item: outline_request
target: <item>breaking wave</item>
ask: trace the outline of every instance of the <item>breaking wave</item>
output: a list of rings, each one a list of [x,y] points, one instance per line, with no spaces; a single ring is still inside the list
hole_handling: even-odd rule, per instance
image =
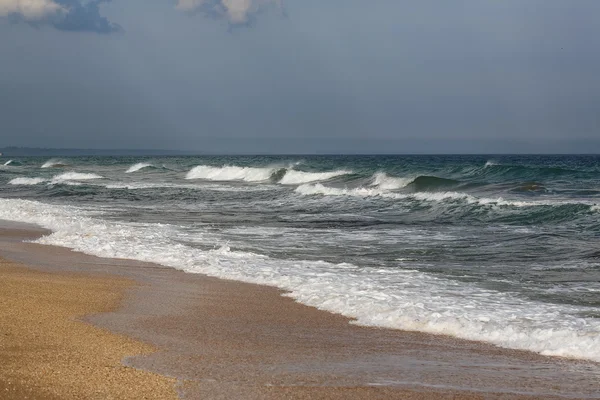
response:
[[[412,182],[414,178],[408,178],[392,177],[383,172],[378,172],[372,177],[373,181],[372,186],[376,186],[382,189],[387,190],[392,190],[404,188]]]
[[[128,173],[132,173],[148,167],[153,167],[153,165],[149,163],[145,163],[141,162],[143,163],[137,163],[129,167],[129,169],[125,172]]]
[[[16,162],[12,159],[7,161],[2,165],[7,166],[17,166],[22,165],[18,162]]]
[[[234,181],[257,182],[269,181],[287,185],[296,185],[311,182],[324,181],[341,176],[353,173],[347,170],[340,170],[324,172],[308,172],[295,170],[290,168],[272,167],[254,167],[226,166],[218,167],[201,165],[193,168],[186,174],[186,179],[199,179],[215,181]]]
[[[193,168],[186,174],[186,179],[200,179],[216,181],[240,181],[253,182],[266,181],[270,179],[271,175],[275,172],[276,168],[269,168],[229,166],[217,167],[201,165]]]
[[[60,168],[69,166],[69,164],[61,160],[57,159],[51,159],[47,161],[40,167],[43,168]]]
[[[91,173],[68,172],[68,173],[61,174],[53,177],[52,181],[55,182],[75,180],[76,181],[83,181],[87,180],[102,179],[103,177],[99,175]]]

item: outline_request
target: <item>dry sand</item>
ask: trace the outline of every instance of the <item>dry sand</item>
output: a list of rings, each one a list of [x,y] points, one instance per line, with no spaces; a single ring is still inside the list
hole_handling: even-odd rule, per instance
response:
[[[86,256],[65,249],[21,242],[43,232],[26,228],[0,229],[0,256],[23,262],[37,270],[59,272],[61,288],[71,296],[88,292],[77,282],[66,278],[93,282],[108,282],[106,275],[110,274],[118,293],[127,292],[120,308],[113,309],[119,295],[92,310],[81,308],[75,314],[114,310],[84,318],[95,325],[158,347],[161,351],[149,353],[149,347],[82,324],[77,325],[124,341],[134,348],[120,353],[112,360],[118,365],[124,354],[145,354],[126,359],[128,366],[178,378],[180,393],[187,399],[516,399],[600,398],[600,365],[593,363],[545,357],[530,352],[506,350],[487,344],[425,334],[355,326],[346,318],[301,305],[286,297],[277,289],[183,273],[151,264]],[[17,387],[30,389],[34,393],[52,393],[50,388],[70,386],[70,382],[80,390],[94,390],[96,380],[79,379],[80,373],[103,374],[108,364],[96,364],[93,358],[77,360],[79,370],[66,368],[62,378],[53,375],[34,381],[35,373],[29,372],[27,384]],[[119,368],[155,382],[162,382],[172,389],[172,381],[128,368]],[[56,332],[56,341],[69,343],[81,334],[68,329]],[[37,345],[34,337],[22,342],[24,355]],[[64,302],[49,302],[47,312],[52,313],[64,306]],[[121,388],[135,394],[136,381],[132,378]],[[20,358],[12,365],[27,371],[26,363]],[[90,286],[104,294],[107,287],[96,283]],[[71,275],[83,271],[99,280]],[[81,357],[81,351],[71,348],[69,357]],[[97,339],[85,339],[83,344],[94,347]],[[62,359],[47,360],[49,370]],[[45,330],[33,326],[30,331],[38,335]],[[28,272],[22,279],[33,279],[38,275]],[[6,380],[0,367],[0,386]]]

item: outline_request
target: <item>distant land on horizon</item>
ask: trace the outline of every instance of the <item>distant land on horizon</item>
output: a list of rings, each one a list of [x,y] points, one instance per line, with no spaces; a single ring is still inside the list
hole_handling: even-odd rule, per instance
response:
[[[175,150],[163,150],[141,149],[96,149],[42,148],[20,147],[11,147],[0,148],[0,152],[5,156],[146,156],[181,155],[191,155],[197,153]]]

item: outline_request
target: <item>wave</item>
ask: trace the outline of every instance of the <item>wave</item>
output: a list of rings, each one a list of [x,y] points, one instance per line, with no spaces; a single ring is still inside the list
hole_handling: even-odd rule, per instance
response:
[[[398,200],[413,200],[429,202],[462,202],[468,204],[473,204],[483,206],[494,206],[519,208],[526,207],[557,207],[574,206],[578,207],[579,211],[584,210],[596,211],[600,212],[600,205],[594,203],[582,201],[554,200],[538,200],[526,201],[505,199],[501,197],[494,198],[478,197],[466,193],[449,191],[445,192],[428,192],[406,193],[398,193],[370,187],[344,188],[327,187],[319,183],[314,184],[304,184],[296,188],[295,192],[303,195],[312,196],[316,195],[329,196],[347,196],[367,198],[371,197]]]
[[[129,167],[129,169],[125,172],[128,173],[132,173],[148,167],[153,167],[153,165],[149,163],[148,163],[140,162],[142,163],[137,163]]]
[[[81,181],[98,179],[102,179],[103,177],[99,175],[91,173],[68,172],[63,174],[57,175],[52,178],[52,182],[73,181],[71,180],[77,181]]]
[[[543,354],[600,361],[600,319],[581,316],[588,308],[571,305],[551,304],[524,299],[513,294],[482,288],[473,283],[459,282],[414,270],[382,268],[365,268],[349,263],[337,264],[321,261],[275,259],[260,254],[232,250],[226,245],[210,250],[189,246],[176,241],[172,238],[183,233],[174,225],[109,221],[75,207],[45,204],[32,201],[12,199],[0,199],[0,219],[4,219],[38,224],[54,232],[36,241],[43,244],[62,246],[96,256],[130,259],[157,263],[192,273],[199,273],[217,277],[273,286],[288,291],[286,295],[304,304],[352,318],[361,325],[427,332],[492,343],[503,347],[533,351]]]
[[[563,178],[568,176],[577,177],[583,176],[587,177],[591,174],[596,175],[598,171],[572,169],[561,166],[543,165],[530,165],[508,164],[504,164],[493,162],[487,162],[484,167],[479,170],[477,175],[482,176],[487,178],[518,179],[526,181],[535,181],[556,178]]]
[[[166,182],[116,182],[103,185],[99,185],[111,190],[137,190],[160,189],[175,189],[192,190],[196,191],[199,190],[221,192],[255,192],[271,190],[271,187],[261,186],[240,186],[213,184],[181,184]]]
[[[201,165],[193,168],[186,174],[186,179],[200,179],[216,181],[239,181],[254,182],[267,181],[276,170],[276,168],[263,167],[265,168],[251,167],[227,166],[217,167]]]
[[[31,185],[31,186],[40,184],[41,183],[46,182],[46,179],[42,178],[35,178],[22,177],[18,178],[15,178],[10,181],[9,180],[9,184],[14,185]]]
[[[422,175],[424,176],[419,176],[412,181],[408,186],[416,191],[434,191],[442,189],[446,189],[450,187],[457,186],[460,182],[452,179],[442,178],[434,176],[430,176]]]
[[[387,190],[392,190],[404,188],[414,180],[414,178],[408,178],[392,177],[383,172],[378,172],[372,177],[373,181],[372,186],[376,186],[382,189]]]
[[[328,187],[318,183],[314,184],[304,184],[299,186],[294,190],[298,193],[304,195],[344,196],[369,197],[374,197],[378,196],[392,198],[406,198],[406,195],[387,192],[389,191],[376,188],[366,188],[362,187],[356,188],[340,188]]]
[[[99,175],[91,173],[68,172],[66,173],[54,176],[49,182],[49,184],[54,185],[61,185],[78,186],[82,185],[82,181],[86,181],[98,179],[103,179],[103,177]]]
[[[103,177],[99,175],[95,174],[85,173],[70,172],[54,176],[51,180],[39,177],[21,177],[15,178],[8,182],[9,184],[13,185],[32,186],[47,182],[51,184],[79,185],[78,181],[84,181],[98,179],[102,179]]]
[[[311,182],[329,180],[336,177],[353,173],[350,171],[342,170],[323,172],[308,172],[295,170],[290,168],[270,167],[251,167],[229,166],[216,167],[212,166],[201,165],[193,168],[186,174],[186,179],[198,179],[216,181],[231,181],[262,182],[271,181],[286,185],[296,185]]]
[[[378,172],[372,177],[373,181],[372,186],[376,186],[384,190],[395,190],[405,188],[409,188],[415,191],[434,191],[442,189],[446,189],[453,186],[457,186],[460,182],[455,180],[433,176],[422,175],[412,178],[408,178],[392,177],[383,172]]]
[[[548,190],[542,183],[534,182],[528,182],[530,183],[525,183],[518,186],[510,190],[511,192],[520,193],[544,193],[548,192]]]
[[[43,168],[60,168],[69,166],[69,164],[61,160],[57,159],[51,159],[47,161],[40,167]]]
[[[290,169],[285,171],[285,173],[278,182],[285,185],[295,185],[318,181],[325,181],[337,177],[350,174],[352,173],[352,171],[342,170],[326,172],[308,172]]]
[[[11,160],[6,161],[3,165],[6,166],[18,166],[22,165],[20,162],[16,161],[15,161],[11,159]]]

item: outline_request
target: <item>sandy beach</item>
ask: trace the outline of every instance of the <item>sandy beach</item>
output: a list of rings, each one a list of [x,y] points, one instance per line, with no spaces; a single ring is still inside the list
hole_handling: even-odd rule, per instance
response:
[[[45,233],[34,227],[3,223],[0,232],[0,313],[3,322],[0,328],[0,391],[5,399],[100,398],[130,399],[176,398],[178,392],[185,399],[506,399],[599,398],[598,385],[600,366],[594,363],[547,357],[528,352],[508,350],[485,344],[426,334],[360,327],[345,318],[298,304],[276,289],[184,273],[154,265],[124,260],[103,259],[76,253],[66,249],[22,242]]]
[[[45,273],[31,270],[22,265],[0,259],[0,299],[2,322],[0,329],[0,399],[177,399],[174,387],[175,380],[122,365],[121,360],[125,357],[152,352],[154,348],[121,335],[116,335],[78,320],[85,315],[111,311],[120,305],[124,291],[135,283],[122,278],[92,277],[71,274]]]

